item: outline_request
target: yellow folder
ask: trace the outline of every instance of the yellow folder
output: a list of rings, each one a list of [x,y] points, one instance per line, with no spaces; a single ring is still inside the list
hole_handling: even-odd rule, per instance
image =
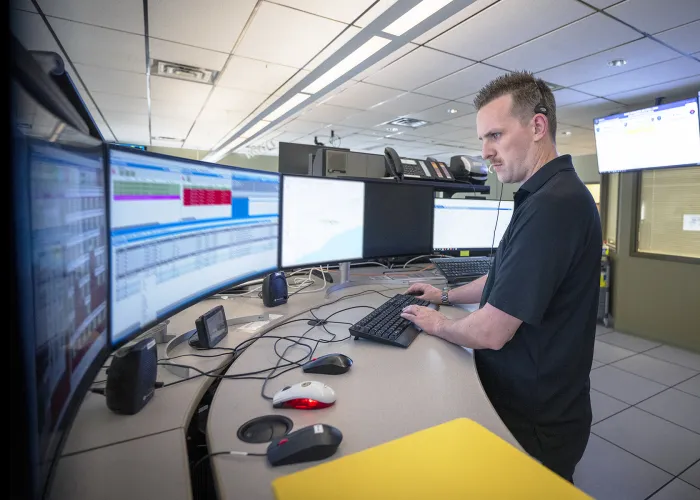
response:
[[[437,499],[441,500],[488,499],[537,499],[578,500],[590,497],[533,459],[472,420],[461,418],[394,440],[390,442],[276,479],[271,483],[277,500],[361,500],[387,499],[416,500]]]

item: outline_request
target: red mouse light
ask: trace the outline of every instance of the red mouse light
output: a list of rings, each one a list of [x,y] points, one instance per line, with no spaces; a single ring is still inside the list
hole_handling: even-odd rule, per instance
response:
[[[282,407],[295,409],[306,410],[323,409],[331,406],[335,403],[324,403],[313,399],[307,398],[302,398],[298,399],[294,399],[283,403]]]

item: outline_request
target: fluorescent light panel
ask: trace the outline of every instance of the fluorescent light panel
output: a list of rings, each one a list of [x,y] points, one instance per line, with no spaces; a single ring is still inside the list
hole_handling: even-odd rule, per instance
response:
[[[392,41],[378,36],[374,36],[366,42],[305,88],[303,92],[312,94],[324,88],[348,72],[380,50]]]
[[[280,117],[299,104],[307,99],[310,95],[302,93],[298,93],[291,98],[269,114],[265,116],[265,119],[271,122],[275,120]]]
[[[230,151],[235,150],[236,147],[247,139],[243,137],[238,137],[230,143],[227,147],[215,152],[209,154],[204,157],[203,161],[213,162],[217,162],[229,153]]]
[[[391,34],[395,36],[400,36],[451,2],[453,0],[424,0],[411,9],[384,29],[383,32]]]
[[[268,125],[270,124],[270,121],[261,120],[256,123],[250,128],[240,135],[243,138],[249,138],[253,136]]]

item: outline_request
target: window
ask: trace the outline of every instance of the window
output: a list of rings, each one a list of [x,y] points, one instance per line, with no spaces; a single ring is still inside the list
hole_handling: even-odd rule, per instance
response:
[[[607,199],[605,209],[605,228],[604,241],[609,245],[616,246],[617,240],[618,202],[619,204],[619,184],[620,174],[615,173],[613,174],[608,174]]]
[[[700,167],[690,167],[673,169],[642,171],[641,176],[638,221],[638,233],[637,248],[639,252],[683,257],[700,258]]]

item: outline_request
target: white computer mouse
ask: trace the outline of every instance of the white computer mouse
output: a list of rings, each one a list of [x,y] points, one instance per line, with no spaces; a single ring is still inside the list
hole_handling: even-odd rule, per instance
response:
[[[284,408],[303,409],[308,410],[325,408],[331,406],[335,403],[336,399],[334,390],[328,386],[320,382],[314,381],[306,381],[283,388],[273,396],[273,407],[278,408]]]

